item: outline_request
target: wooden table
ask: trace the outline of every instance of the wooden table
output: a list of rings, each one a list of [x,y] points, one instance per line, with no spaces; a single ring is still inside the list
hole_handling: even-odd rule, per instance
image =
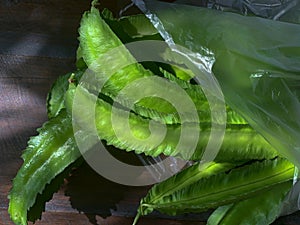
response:
[[[77,44],[77,30],[82,13],[89,8],[90,1],[78,0],[69,1],[51,0],[6,1],[2,0],[0,4],[0,147],[0,225],[12,224],[7,213],[8,202],[7,195],[11,187],[11,182],[22,162],[20,156],[27,143],[29,137],[36,134],[36,128],[40,127],[47,119],[45,106],[47,93],[57,77],[74,69],[75,55]],[[90,224],[121,225],[126,225],[131,223],[140,199],[145,195],[149,187],[133,187],[125,186],[108,181],[96,173],[84,163],[72,171],[68,178],[58,177],[46,190],[60,186],[59,191],[47,198],[52,200],[47,202],[41,219],[35,224],[76,225]],[[161,224],[179,225],[188,224],[204,224],[210,212],[208,212],[197,215],[190,215],[172,218],[155,213],[140,220],[140,225]],[[278,219],[274,224],[285,224],[296,225],[300,224],[300,212],[289,216]],[[102,2],[102,7],[106,6],[116,9],[122,7],[122,0],[117,3],[108,0]],[[36,218],[42,207],[37,204],[30,214],[30,218]]]

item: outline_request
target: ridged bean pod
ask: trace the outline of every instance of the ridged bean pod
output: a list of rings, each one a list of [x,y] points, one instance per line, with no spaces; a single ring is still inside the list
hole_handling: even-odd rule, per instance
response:
[[[190,212],[200,212],[212,208],[236,202],[240,200],[255,196],[259,193],[270,190],[277,185],[292,180],[294,173],[294,165],[287,160],[282,158],[277,158],[272,160],[257,161],[250,164],[243,165],[236,168],[225,171],[221,171],[211,174],[207,177],[201,178],[195,181],[189,182],[188,177],[194,176],[195,168],[191,167],[184,170],[173,178],[170,178],[152,187],[146,196],[141,201],[138,210],[138,214],[134,223],[135,225],[140,215],[146,215],[155,210],[159,211],[166,214],[175,215]],[[200,169],[199,174],[204,173]]]
[[[82,107],[76,107],[73,111],[73,120],[83,129],[89,129],[91,125],[90,117],[93,116],[92,111],[82,109],[93,109],[95,102],[95,124],[99,137],[104,140],[110,145],[123,149],[152,156],[157,156],[162,154],[179,157],[190,160],[200,160],[207,144],[211,132],[210,127],[199,127],[199,123],[177,124],[165,125],[165,136],[160,143],[157,143],[149,141],[141,142],[140,139],[145,139],[151,134],[149,127],[150,120],[143,118],[130,112],[128,117],[124,110],[116,108],[114,110],[114,115],[118,118],[118,122],[117,126],[112,124],[112,105],[90,93],[82,87],[71,84],[66,96],[66,107],[71,113],[75,92],[76,94],[76,104]],[[259,159],[272,158],[277,156],[277,152],[257,133],[252,129],[248,127],[232,126],[226,128],[225,136],[219,153],[216,160],[223,161],[247,161],[253,159]],[[185,139],[183,144],[184,148],[178,149],[177,145],[180,138],[182,129],[188,129],[190,136]],[[200,135],[195,147],[190,144],[195,135]],[[154,131],[153,135],[159,140],[164,133]],[[151,125],[159,130],[162,125],[158,122],[152,122]],[[117,137],[114,129],[121,128],[122,131]],[[130,130],[123,130],[127,123],[129,122]],[[200,130],[200,133],[196,133]]]
[[[9,195],[9,207],[8,211],[13,222],[17,225],[27,225],[27,210],[34,204],[37,194],[42,192],[46,185],[48,183],[57,175],[63,171],[66,167],[80,157],[80,153],[75,142],[73,134],[71,119],[64,108],[58,115],[47,122],[38,130],[39,134],[29,140],[28,145],[22,156],[24,162],[13,181],[13,185]]]
[[[100,91],[96,84],[102,84],[101,93],[108,96],[115,101],[118,95],[123,88],[142,78],[147,78],[155,76],[153,72],[145,68],[139,63],[137,63],[135,59],[115,34],[105,22],[96,8],[92,6],[91,10],[83,15],[79,30],[79,39],[80,43],[79,48],[80,57],[82,57],[88,67],[94,71],[94,75],[87,78],[89,87],[93,91]],[[122,105],[130,108],[138,114],[168,124],[181,123],[180,115],[172,105],[164,99],[155,97],[148,97],[136,102],[133,107],[127,103],[132,101],[128,95],[122,95],[117,100]],[[178,101],[184,103],[187,97],[194,101],[194,105],[201,107],[203,103],[198,100],[193,96],[186,95],[172,88],[168,90],[170,95],[176,94]],[[187,115],[188,121],[193,122],[198,121],[186,107],[181,108],[188,111],[180,112]],[[109,71],[113,71],[114,68],[118,68],[117,72],[110,74],[103,73],[102,70],[109,62],[110,66]],[[206,107],[204,113],[204,117],[200,113],[199,118],[207,122],[207,118],[210,114],[210,110]],[[165,86],[163,86],[163,82],[156,82],[154,89],[161,90],[165,90]],[[113,55],[102,57],[109,52]],[[142,88],[145,92],[149,86]],[[128,65],[119,69],[120,65]],[[101,73],[96,69],[101,68]],[[111,53],[117,48],[117,52]],[[110,76],[108,81],[106,76]],[[111,58],[115,59],[112,62]]]

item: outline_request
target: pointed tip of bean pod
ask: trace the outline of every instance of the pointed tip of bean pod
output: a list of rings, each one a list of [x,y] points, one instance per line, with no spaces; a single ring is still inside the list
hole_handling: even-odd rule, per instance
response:
[[[22,205],[19,201],[15,201],[11,200],[9,204],[8,212],[12,221],[13,221],[15,225],[27,225],[27,212],[26,208],[22,207]]]

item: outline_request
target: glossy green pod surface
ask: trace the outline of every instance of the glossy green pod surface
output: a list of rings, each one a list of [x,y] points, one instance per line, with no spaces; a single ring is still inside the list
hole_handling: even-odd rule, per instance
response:
[[[13,222],[18,225],[27,225],[27,210],[34,204],[37,194],[42,192],[46,184],[50,182],[53,178],[61,172],[78,158],[80,157],[80,153],[75,142],[73,134],[71,119],[65,110],[61,110],[58,115],[47,122],[38,130],[39,134],[29,140],[28,145],[23,154],[22,157],[24,161],[16,176],[13,181],[13,185],[9,195],[9,207],[8,211]]]

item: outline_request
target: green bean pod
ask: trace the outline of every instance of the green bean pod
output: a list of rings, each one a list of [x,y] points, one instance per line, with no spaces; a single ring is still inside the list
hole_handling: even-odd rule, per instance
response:
[[[283,202],[288,192],[292,187],[292,182],[290,181],[289,181],[275,185],[269,190],[256,195],[256,196],[237,202],[233,203],[229,205],[221,206],[214,211],[210,216],[207,222],[207,225],[230,225],[234,224],[245,225],[266,225],[270,224],[276,220],[279,216],[281,210],[283,206]]]
[[[39,134],[29,140],[28,145],[23,154],[22,157],[24,161],[15,178],[14,177],[12,188],[9,194],[9,207],[8,211],[13,222],[17,225],[27,225],[27,210],[34,204],[37,194],[42,192],[46,184],[50,182],[53,178],[61,172],[78,158],[80,157],[80,153],[75,142],[73,134],[71,119],[67,114],[66,110],[62,109],[58,115],[47,122],[38,130]]]
[[[276,185],[284,183],[293,179],[294,171],[294,165],[285,159],[281,158],[275,158],[277,159],[260,161],[242,166],[226,171],[222,171],[214,173],[207,177],[201,178],[194,182],[188,182],[184,183],[187,178],[193,175],[194,169],[193,167],[185,169],[174,178],[170,178],[152,187],[146,196],[141,200],[137,216],[134,223],[135,225],[140,215],[146,215],[155,210],[159,211],[166,214],[175,215],[190,212],[198,212],[224,205],[236,202],[240,200],[252,197],[258,194],[272,189]],[[176,188],[180,184],[180,189]],[[203,171],[198,172],[203,174]]]
[[[143,153],[154,157],[163,154],[169,156],[174,156],[189,160],[200,160],[206,147],[211,134],[211,130],[209,126],[203,126],[199,128],[200,124],[196,123],[178,124],[164,125],[165,135],[159,143],[148,141],[139,141],[147,138],[152,135],[159,140],[164,133],[158,132],[151,133],[149,129],[149,122],[155,129],[159,130],[163,125],[158,122],[143,118],[131,112],[124,113],[124,109],[114,108],[110,104],[90,93],[82,87],[71,84],[69,89],[66,94],[66,107],[71,113],[73,108],[74,95],[76,94],[76,103],[77,107],[73,111],[73,120],[83,129],[93,129],[93,124],[95,124],[99,137],[107,142],[108,144],[127,151],[134,151],[137,153]],[[248,127],[233,126],[226,128],[224,139],[216,160],[221,161],[247,161],[253,159],[257,159],[274,158],[278,153],[256,132]],[[178,145],[183,129],[187,129],[190,135],[182,141],[181,149]],[[200,135],[195,146],[190,144],[194,139],[195,135]],[[112,124],[113,109],[114,109],[114,115],[118,120],[118,124]],[[121,133],[117,136],[115,132],[120,127]],[[123,130],[129,123],[130,130]],[[89,119],[95,116],[95,121]]]
[[[102,56],[113,49],[118,48],[117,54],[114,58],[114,62],[110,62],[110,66],[113,68],[118,66],[118,62],[129,65],[124,68],[120,69],[114,74],[112,74],[109,80],[104,83],[101,92],[114,100],[118,94],[124,87],[141,78],[150,77],[155,75],[150,70],[146,70],[141,64],[137,63],[135,59],[119,39],[101,17],[99,11],[92,5],[90,12],[85,12],[81,21],[79,31],[80,36],[79,36],[81,55],[88,66],[93,68],[98,67],[102,68],[106,63],[99,60]],[[178,117],[173,116],[177,114],[167,101],[160,99],[154,99],[152,98],[147,100],[145,104],[141,102],[136,103],[134,109],[136,112],[148,117],[161,120],[165,123],[178,123]],[[95,77],[91,78],[96,82],[90,82],[91,89],[95,88],[97,92],[98,87],[93,87],[93,83],[101,83],[103,79],[106,79],[102,74],[96,71]],[[128,101],[127,96],[123,96],[117,100],[126,107],[129,107],[127,103]]]
[[[81,21],[79,31],[79,39],[80,43],[79,48],[80,57],[82,57],[89,68],[94,71],[94,75],[86,75],[90,78],[87,78],[89,87],[92,91],[100,91],[96,84],[101,84],[101,93],[110,97],[114,102],[123,88],[142,78],[147,78],[155,76],[151,71],[144,68],[141,64],[137,63],[135,59],[111,29],[101,17],[99,12],[93,5],[90,11],[84,14]],[[128,102],[132,101],[128,95],[122,95],[116,100],[122,105],[130,108],[138,114],[168,124],[181,123],[181,119],[179,114],[171,103],[161,98],[152,97],[142,99],[134,103],[133,108]],[[201,107],[205,103],[207,106],[207,101],[201,102],[203,99],[195,99],[199,96],[190,96],[188,91],[186,95],[173,90],[176,94],[178,101],[185,102],[187,97],[193,100],[196,107]],[[206,106],[205,111],[199,115],[199,119],[207,122],[210,117],[210,109]],[[183,112],[191,123],[199,120],[193,117],[188,109],[181,107],[186,111]],[[165,86],[157,81],[152,89],[156,90],[165,90]],[[113,71],[115,67],[119,69],[113,74],[106,74],[103,70],[108,72],[104,69],[109,62],[110,66],[109,71]],[[173,95],[172,90],[168,90],[170,95]],[[119,65],[127,65],[121,69]],[[112,53],[117,47],[117,52]],[[113,55],[104,55],[110,53]],[[110,78],[106,81],[108,75]],[[97,70],[100,68],[100,72]],[[147,88],[145,86],[143,90]]]

